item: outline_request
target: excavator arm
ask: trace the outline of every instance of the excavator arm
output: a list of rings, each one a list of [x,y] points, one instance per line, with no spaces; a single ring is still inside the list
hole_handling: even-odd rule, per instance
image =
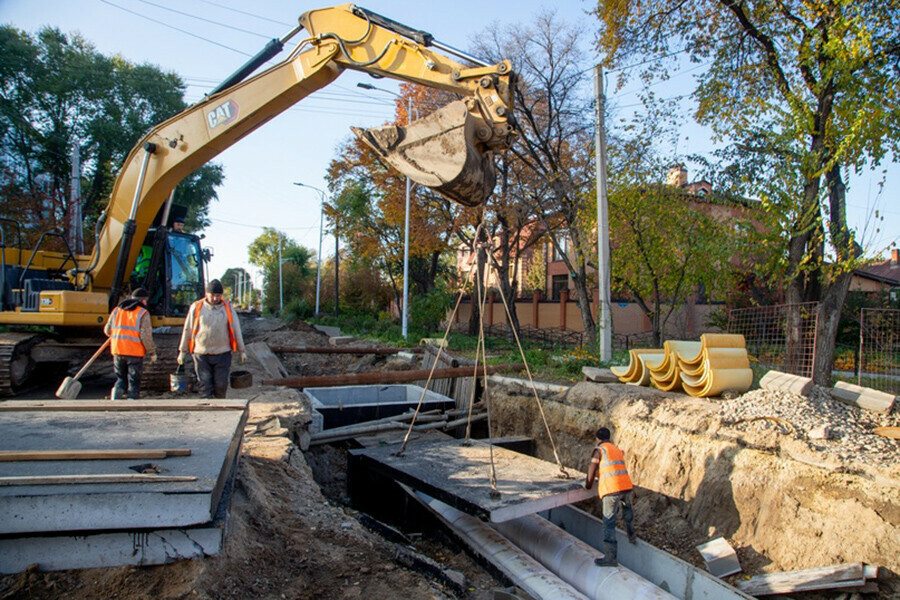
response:
[[[77,269],[78,285],[110,290],[110,301],[115,301],[123,289],[125,276],[134,266],[141,248],[131,240],[142,239],[175,186],[185,177],[283,111],[335,80],[346,68],[402,80],[457,93],[464,98],[404,128],[389,126],[367,131],[355,130],[384,160],[415,181],[433,188],[459,203],[476,206],[490,195],[494,182],[493,152],[507,147],[513,131],[510,88],[513,74],[508,60],[491,66],[436,42],[429,34],[409,28],[352,4],[304,12],[291,36],[304,31],[307,36],[283,62],[243,81],[238,80],[256,68],[251,63],[208,97],[152,129],[129,154],[115,183],[105,221],[88,267]],[[475,67],[465,66],[437,51],[434,47],[480,63]],[[264,62],[269,56],[259,53],[257,63]]]

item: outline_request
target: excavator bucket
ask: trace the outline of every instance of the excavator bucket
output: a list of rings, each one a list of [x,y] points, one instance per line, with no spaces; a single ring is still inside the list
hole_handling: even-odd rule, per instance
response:
[[[352,128],[354,133],[375,151],[382,160],[416,182],[433,189],[451,200],[466,206],[477,206],[483,203],[493,191],[496,175],[492,155],[479,147],[475,132],[487,127],[481,119],[474,116],[463,101],[455,101],[429,115],[402,127],[392,125],[369,129]]]

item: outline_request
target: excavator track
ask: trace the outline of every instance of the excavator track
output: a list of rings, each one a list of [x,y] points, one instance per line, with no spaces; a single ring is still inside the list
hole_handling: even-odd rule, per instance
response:
[[[11,332],[0,333],[0,398],[10,397],[21,391],[35,365],[30,355],[30,350],[44,338],[40,334]]]

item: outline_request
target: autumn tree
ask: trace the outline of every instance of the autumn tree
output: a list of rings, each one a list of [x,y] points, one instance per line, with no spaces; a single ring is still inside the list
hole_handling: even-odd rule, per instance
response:
[[[0,26],[0,207],[4,215],[17,215],[31,238],[48,228],[66,228],[69,209],[72,146],[79,145],[82,167],[82,194],[85,231],[88,236],[100,212],[105,208],[117,172],[132,147],[149,128],[186,108],[183,81],[173,73],[166,73],[151,65],[136,65],[118,56],[108,57],[98,53],[90,43],[77,34],[67,35],[54,28],[43,28],[33,36],[9,26]],[[175,203],[188,207],[188,228],[195,230],[205,227],[208,202],[216,198],[215,188],[224,180],[221,166],[211,164],[201,168],[182,182],[176,190]]]
[[[344,242],[350,250],[348,260],[364,260],[381,270],[392,287],[397,305],[401,305],[406,179],[401,174],[381,163],[374,152],[359,139],[353,138],[344,143],[329,167],[328,177],[333,199],[326,207],[326,214],[332,226],[337,227]],[[445,268],[440,256],[450,248],[461,212],[457,205],[425,187],[414,185],[411,191],[410,209],[409,284],[410,294],[428,294],[436,288],[436,283]],[[455,98],[450,94],[412,84],[402,84],[401,97],[396,100],[395,124],[404,125],[408,123],[407,98],[411,98],[417,114],[428,114]]]
[[[746,152],[768,156],[772,170],[751,181],[748,187],[784,216],[785,230],[777,231],[786,257],[787,300],[791,303],[820,301],[813,379],[820,384],[829,383],[838,323],[853,271],[862,250],[846,217],[846,181],[848,172],[865,169],[897,155],[900,117],[898,62],[900,58],[900,4],[895,0],[783,0],[776,3],[752,0],[698,0],[694,3],[672,0],[598,2],[596,14],[600,21],[598,44],[609,67],[639,62],[643,81],[667,78],[673,64],[681,57],[708,65],[692,95],[697,103],[695,118],[723,139],[738,142]],[[780,189],[770,185],[774,181],[789,183]]]
[[[509,193],[516,202],[527,204],[566,264],[579,300],[583,329],[590,340],[596,339],[596,326],[588,301],[590,297],[588,271],[594,246],[589,217],[593,200],[590,192],[593,176],[591,155],[592,139],[592,112],[587,87],[587,62],[582,48],[585,43],[583,29],[563,22],[551,11],[543,11],[525,25],[490,28],[480,40],[474,51],[493,60],[508,57],[519,77],[513,93],[518,130],[515,143],[509,153],[510,178],[514,183]],[[567,245],[570,252],[561,252]]]

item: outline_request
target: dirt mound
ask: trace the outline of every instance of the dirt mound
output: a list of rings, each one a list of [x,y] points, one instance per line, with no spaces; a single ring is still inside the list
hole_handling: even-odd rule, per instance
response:
[[[880,459],[866,460],[867,454],[859,452],[845,459],[838,453],[823,453],[815,443],[772,426],[759,431],[735,420],[733,403],[706,400],[627,385],[580,383],[566,393],[545,398],[544,409],[563,463],[586,471],[595,430],[602,425],[613,429],[615,442],[624,450],[636,487],[636,527],[638,535],[696,565],[704,565],[694,546],[722,535],[737,549],[745,574],[816,567],[859,560],[900,572],[900,465],[882,466]],[[554,460],[548,437],[534,401],[521,391],[495,390],[490,401],[496,435],[531,435],[537,440],[540,458]],[[748,407],[762,402],[756,393],[748,396]],[[597,514],[599,502],[588,502],[583,507]],[[860,448],[877,436],[869,435],[856,443]]]

